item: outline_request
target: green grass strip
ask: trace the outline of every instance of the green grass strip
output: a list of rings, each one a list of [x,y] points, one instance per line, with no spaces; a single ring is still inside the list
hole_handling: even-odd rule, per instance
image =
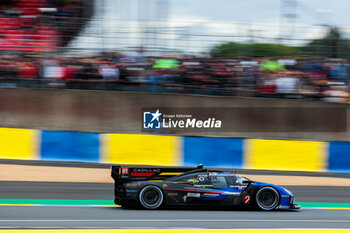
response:
[[[112,200],[89,200],[69,199],[0,199],[0,204],[26,204],[47,205],[114,205],[114,201]]]

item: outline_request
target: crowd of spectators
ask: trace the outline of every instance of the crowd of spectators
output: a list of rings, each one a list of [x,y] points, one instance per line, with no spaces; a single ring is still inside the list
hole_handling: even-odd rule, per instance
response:
[[[84,0],[0,0],[0,50],[5,51],[40,51],[42,52],[55,51],[57,47],[63,46],[67,44],[74,34],[73,32],[78,32],[82,26],[81,20],[76,20],[83,17]]]
[[[0,78],[32,79],[51,80],[66,82],[75,81],[97,83],[115,83],[145,86],[168,86],[177,87],[177,91],[214,90],[218,93],[245,96],[300,98],[317,99],[336,102],[347,102],[349,78],[349,65],[346,60],[324,58],[302,57],[297,59],[253,58],[227,59],[206,57],[182,56],[148,57],[139,52],[132,56],[126,56],[120,53],[106,53],[96,56],[74,56],[70,55],[42,56],[22,56],[12,55],[2,56],[0,63]]]
[[[211,93],[229,95],[272,97],[321,99],[327,101],[348,102],[349,66],[347,61],[340,59],[305,57],[290,59],[282,59],[263,57],[256,58],[242,57],[235,59],[227,59],[205,56],[192,56],[178,55],[153,57],[145,55],[142,47],[132,55],[113,52],[92,56],[58,55],[58,47],[64,47],[84,25],[77,19],[89,19],[83,15],[88,11],[87,4],[89,0],[0,0],[0,80],[30,80],[50,80],[64,83],[73,82],[105,83],[146,87],[145,91],[175,91],[185,93]]]
[[[83,15],[88,10],[87,6],[88,0],[0,0],[0,79],[25,80],[51,80],[61,82],[69,82],[74,81],[94,83],[108,83],[148,87],[147,91],[167,91],[171,87],[178,92],[189,93],[213,93],[227,95],[274,97],[321,99],[327,101],[347,102],[350,66],[346,60],[336,59],[305,57],[290,59],[279,59],[266,57],[227,59],[205,56],[164,56],[160,57],[146,56],[141,48],[131,56],[114,52],[101,54],[97,56],[84,56],[58,55],[58,47],[64,47],[84,25],[78,19],[89,19]]]

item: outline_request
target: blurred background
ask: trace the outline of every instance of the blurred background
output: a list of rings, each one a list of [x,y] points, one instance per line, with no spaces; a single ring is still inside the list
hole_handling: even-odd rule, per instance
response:
[[[49,0],[0,0],[0,207],[0,228],[109,228],[135,228],[187,228],[253,227],[300,228],[349,228],[350,190],[350,121],[349,89],[350,63],[350,17],[347,0],[319,1],[315,0]],[[222,213],[231,220],[245,217],[240,226],[238,221],[222,223],[205,222],[201,212],[173,212],[161,211],[170,220],[158,225],[149,220],[152,216],[110,207],[113,203],[114,184],[110,174],[110,164],[126,164],[172,166],[198,166],[228,168],[251,179],[285,186],[294,193],[302,207],[313,208],[298,214],[291,213],[272,214],[235,211]],[[142,110],[146,108],[158,109],[174,108],[174,114],[191,114],[195,117],[207,119],[212,117],[223,122],[222,128],[216,131],[167,129],[142,131]],[[190,222],[172,225],[174,218],[185,219],[202,218],[197,225]],[[247,219],[267,219],[268,223],[247,224]],[[109,208],[79,208],[79,205],[102,206]],[[136,217],[143,223],[138,225],[129,220]],[[36,205],[51,205],[42,208]],[[66,205],[58,208],[52,205]]]
[[[39,87],[153,92],[162,92],[261,97],[308,99],[336,102],[347,102],[349,93],[348,86],[350,47],[350,33],[349,17],[344,6],[347,2],[340,0],[323,2],[298,0],[270,0],[241,2],[224,0],[213,1],[207,0],[128,0],[3,0],[0,4],[0,87]]]

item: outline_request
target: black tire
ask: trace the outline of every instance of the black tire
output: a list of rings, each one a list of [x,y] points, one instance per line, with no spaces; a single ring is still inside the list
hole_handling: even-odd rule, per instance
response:
[[[159,187],[153,185],[150,185],[143,187],[139,194],[139,201],[142,206],[147,209],[155,209],[160,208],[163,203],[164,199],[164,195],[162,191]]]
[[[276,208],[279,204],[280,200],[280,198],[279,194],[277,190],[271,187],[262,187],[256,194],[256,203],[258,207],[262,210],[272,210]]]

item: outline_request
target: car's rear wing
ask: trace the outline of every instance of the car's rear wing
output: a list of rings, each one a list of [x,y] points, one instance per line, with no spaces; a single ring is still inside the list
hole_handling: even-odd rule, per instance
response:
[[[146,166],[142,166],[134,165],[126,166],[113,165],[111,168],[111,175],[113,179],[117,182],[123,183],[132,181],[147,180],[163,180],[167,178],[185,173],[194,170],[201,169],[202,167],[201,165],[197,167],[168,167]]]

